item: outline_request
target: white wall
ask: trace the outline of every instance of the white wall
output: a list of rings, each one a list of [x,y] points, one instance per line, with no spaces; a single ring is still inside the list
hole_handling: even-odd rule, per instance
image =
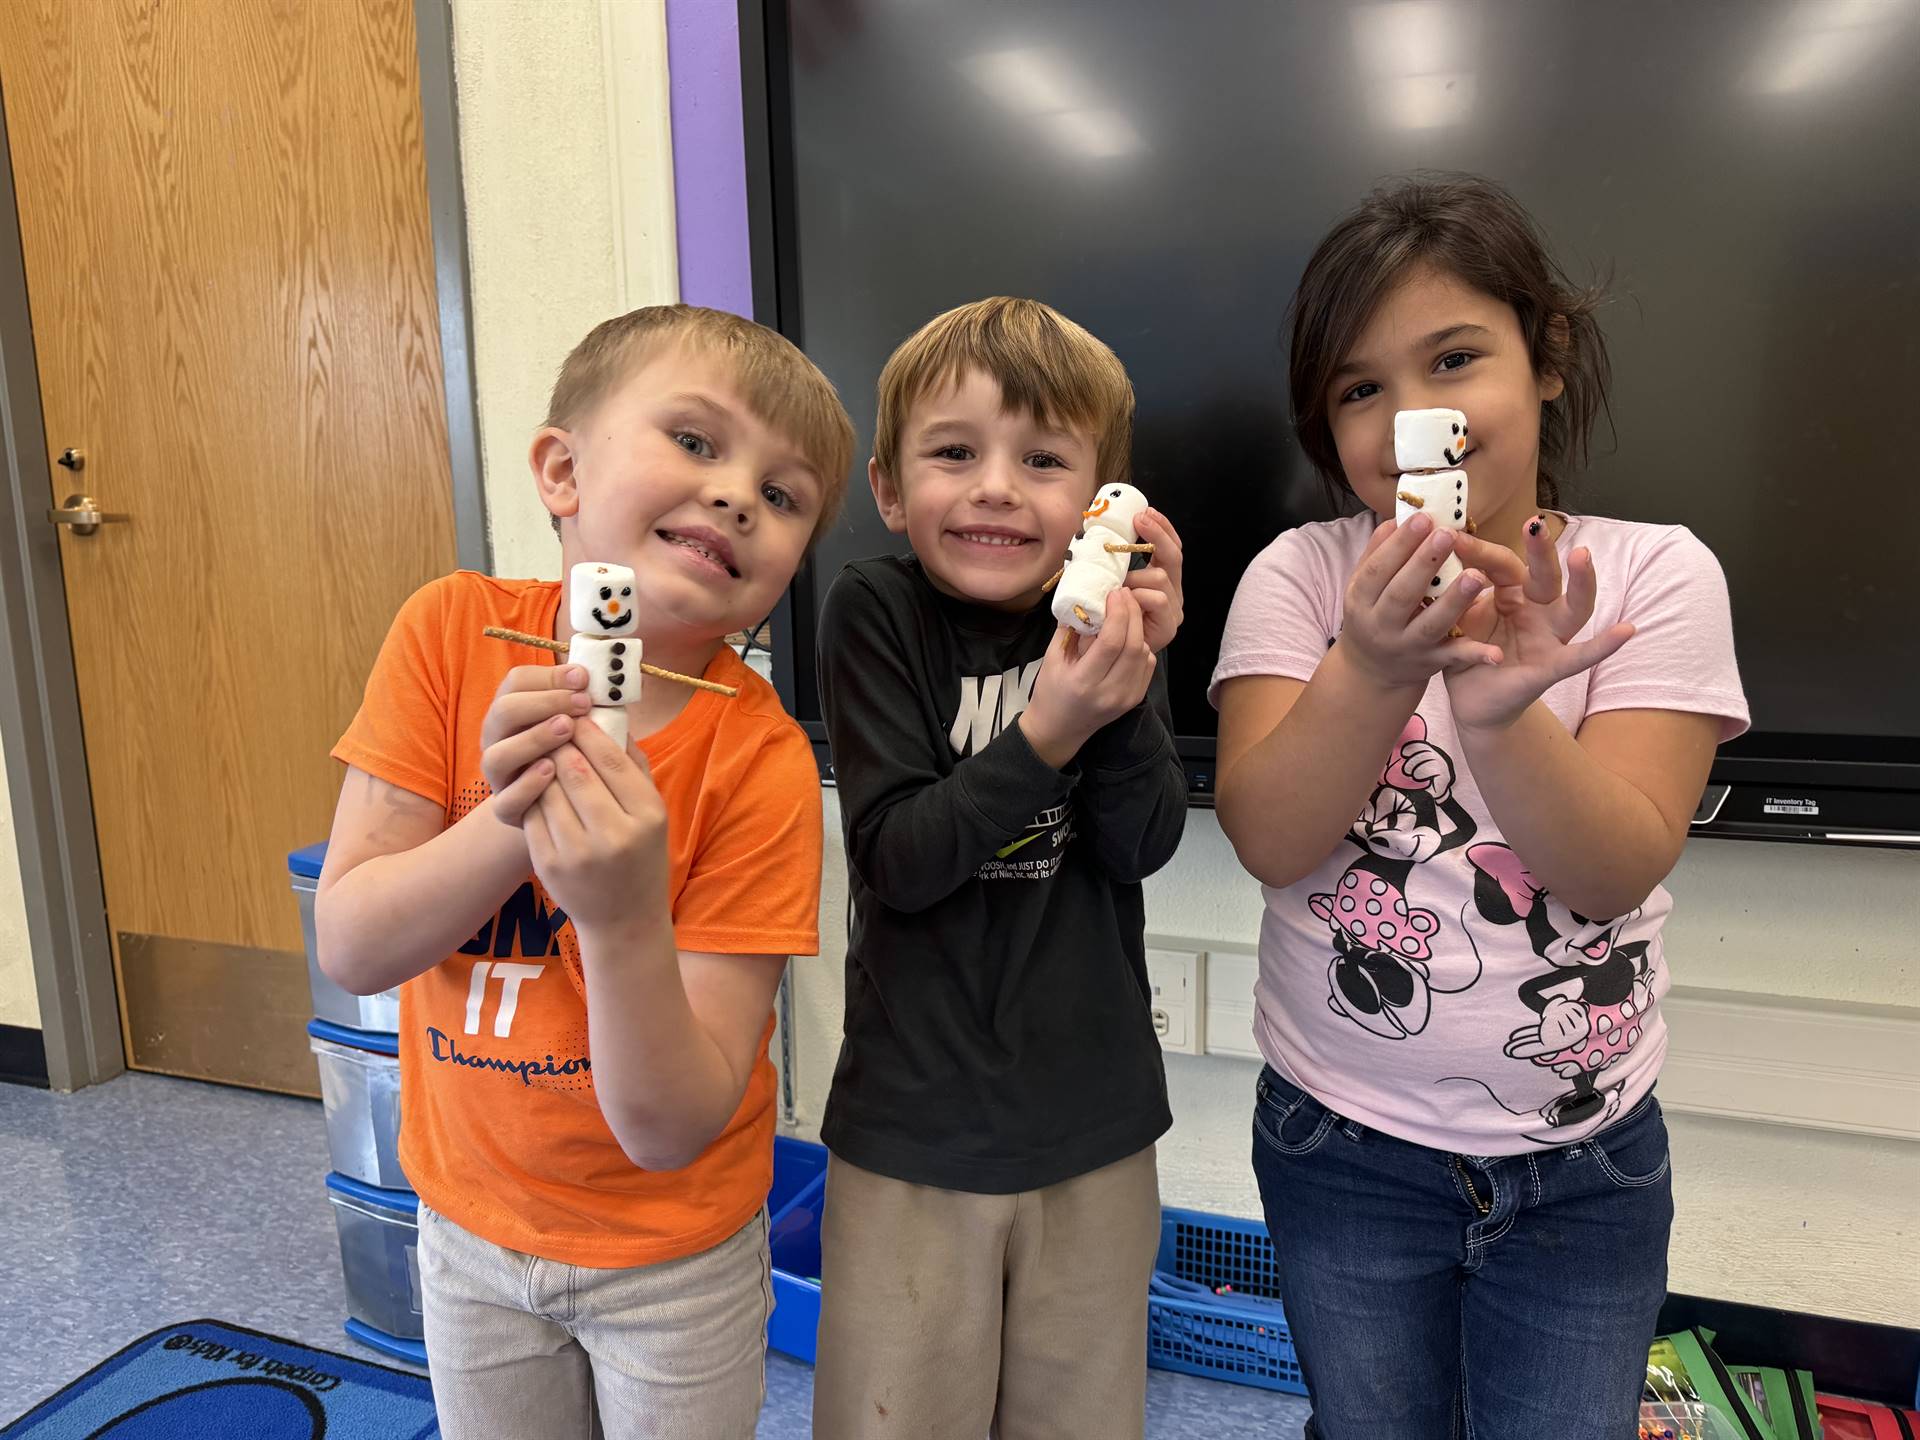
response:
[[[1907,1326],[1920,1316],[1920,1144],[1673,1114],[1677,1217],[1671,1253],[1671,1289],[1684,1292]],[[1920,968],[1912,957],[1913,936],[1920,933],[1920,856],[1885,851],[1698,840],[1689,848],[1671,881],[1677,908],[1667,930],[1667,957],[1682,984],[1794,997],[1920,1006]],[[1251,1092],[1258,1065],[1224,1058],[1169,1056],[1168,1073],[1176,1125],[1161,1147],[1161,1185],[1165,1202],[1254,1218],[1261,1213],[1249,1166]],[[1256,944],[1261,901],[1209,811],[1194,810],[1176,861],[1147,885],[1148,929],[1155,934],[1245,945]],[[826,954],[795,962],[796,1132],[815,1137],[840,1038],[847,894],[836,796],[827,792],[828,856],[820,926]]]
[[[41,1022],[36,990],[31,942],[23,899],[17,844],[4,769],[0,765],[0,1024],[38,1028]]]
[[[671,244],[650,246],[660,215],[671,216],[671,165],[623,163],[667,151],[664,5],[658,0],[452,0],[458,117],[467,217],[481,447],[495,574],[557,578],[560,548],[528,474],[527,453],[563,357],[595,324],[627,308],[677,299]]]

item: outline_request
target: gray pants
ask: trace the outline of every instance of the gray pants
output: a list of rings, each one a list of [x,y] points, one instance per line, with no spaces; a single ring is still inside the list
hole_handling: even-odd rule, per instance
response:
[[[752,1440],[764,1395],[766,1323],[772,1306],[767,1220],[764,1211],[731,1239],[694,1256],[629,1269],[597,1269],[541,1259],[495,1246],[421,1204],[418,1248],[425,1328],[440,1433],[447,1440],[494,1440],[533,1435],[561,1440]]]
[[[1155,1152],[1151,1147],[1118,1163],[1041,1190],[1009,1195],[970,1194],[897,1181],[830,1159],[823,1222],[822,1310],[812,1429],[818,1440],[975,1440],[990,1432],[1000,1440],[1139,1440],[1143,1433],[1148,1286],[1161,1230]]]

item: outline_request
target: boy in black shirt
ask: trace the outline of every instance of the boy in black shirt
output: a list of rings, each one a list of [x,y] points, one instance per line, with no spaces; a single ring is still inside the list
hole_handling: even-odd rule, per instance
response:
[[[1119,1440],[1143,1434],[1146,1291],[1160,1231],[1153,1143],[1170,1125],[1162,1060],[1150,1018],[1141,881],[1173,856],[1185,820],[1186,790],[1157,659],[1182,619],[1180,540],[1162,515],[1146,510],[1136,527],[1155,554],[1109,597],[1101,633],[1087,640],[1055,626],[1043,594],[1098,487],[1127,480],[1134,394],[1117,356],[1089,333],[1038,302],[1000,298],[962,307],[932,321],[896,351],[883,372],[870,482],[883,519],[914,553],[850,564],[831,587],[818,639],[822,698],[840,793],[853,903],[844,1040],[822,1129],[830,1152],[814,1432],[830,1439],[1064,1436]]]

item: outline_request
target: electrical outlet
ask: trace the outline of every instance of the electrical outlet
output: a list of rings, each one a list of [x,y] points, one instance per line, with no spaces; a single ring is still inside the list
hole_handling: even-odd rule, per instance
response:
[[[1204,1012],[1201,989],[1202,957],[1198,952],[1150,949],[1145,953],[1151,991],[1153,1024],[1164,1050],[1197,1055],[1204,1053]]]

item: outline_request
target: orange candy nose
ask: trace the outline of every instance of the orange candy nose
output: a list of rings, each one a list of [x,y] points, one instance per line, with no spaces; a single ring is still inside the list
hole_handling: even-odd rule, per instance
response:
[[[620,602],[616,600],[608,603],[608,613],[611,615],[619,615],[621,608]]]

